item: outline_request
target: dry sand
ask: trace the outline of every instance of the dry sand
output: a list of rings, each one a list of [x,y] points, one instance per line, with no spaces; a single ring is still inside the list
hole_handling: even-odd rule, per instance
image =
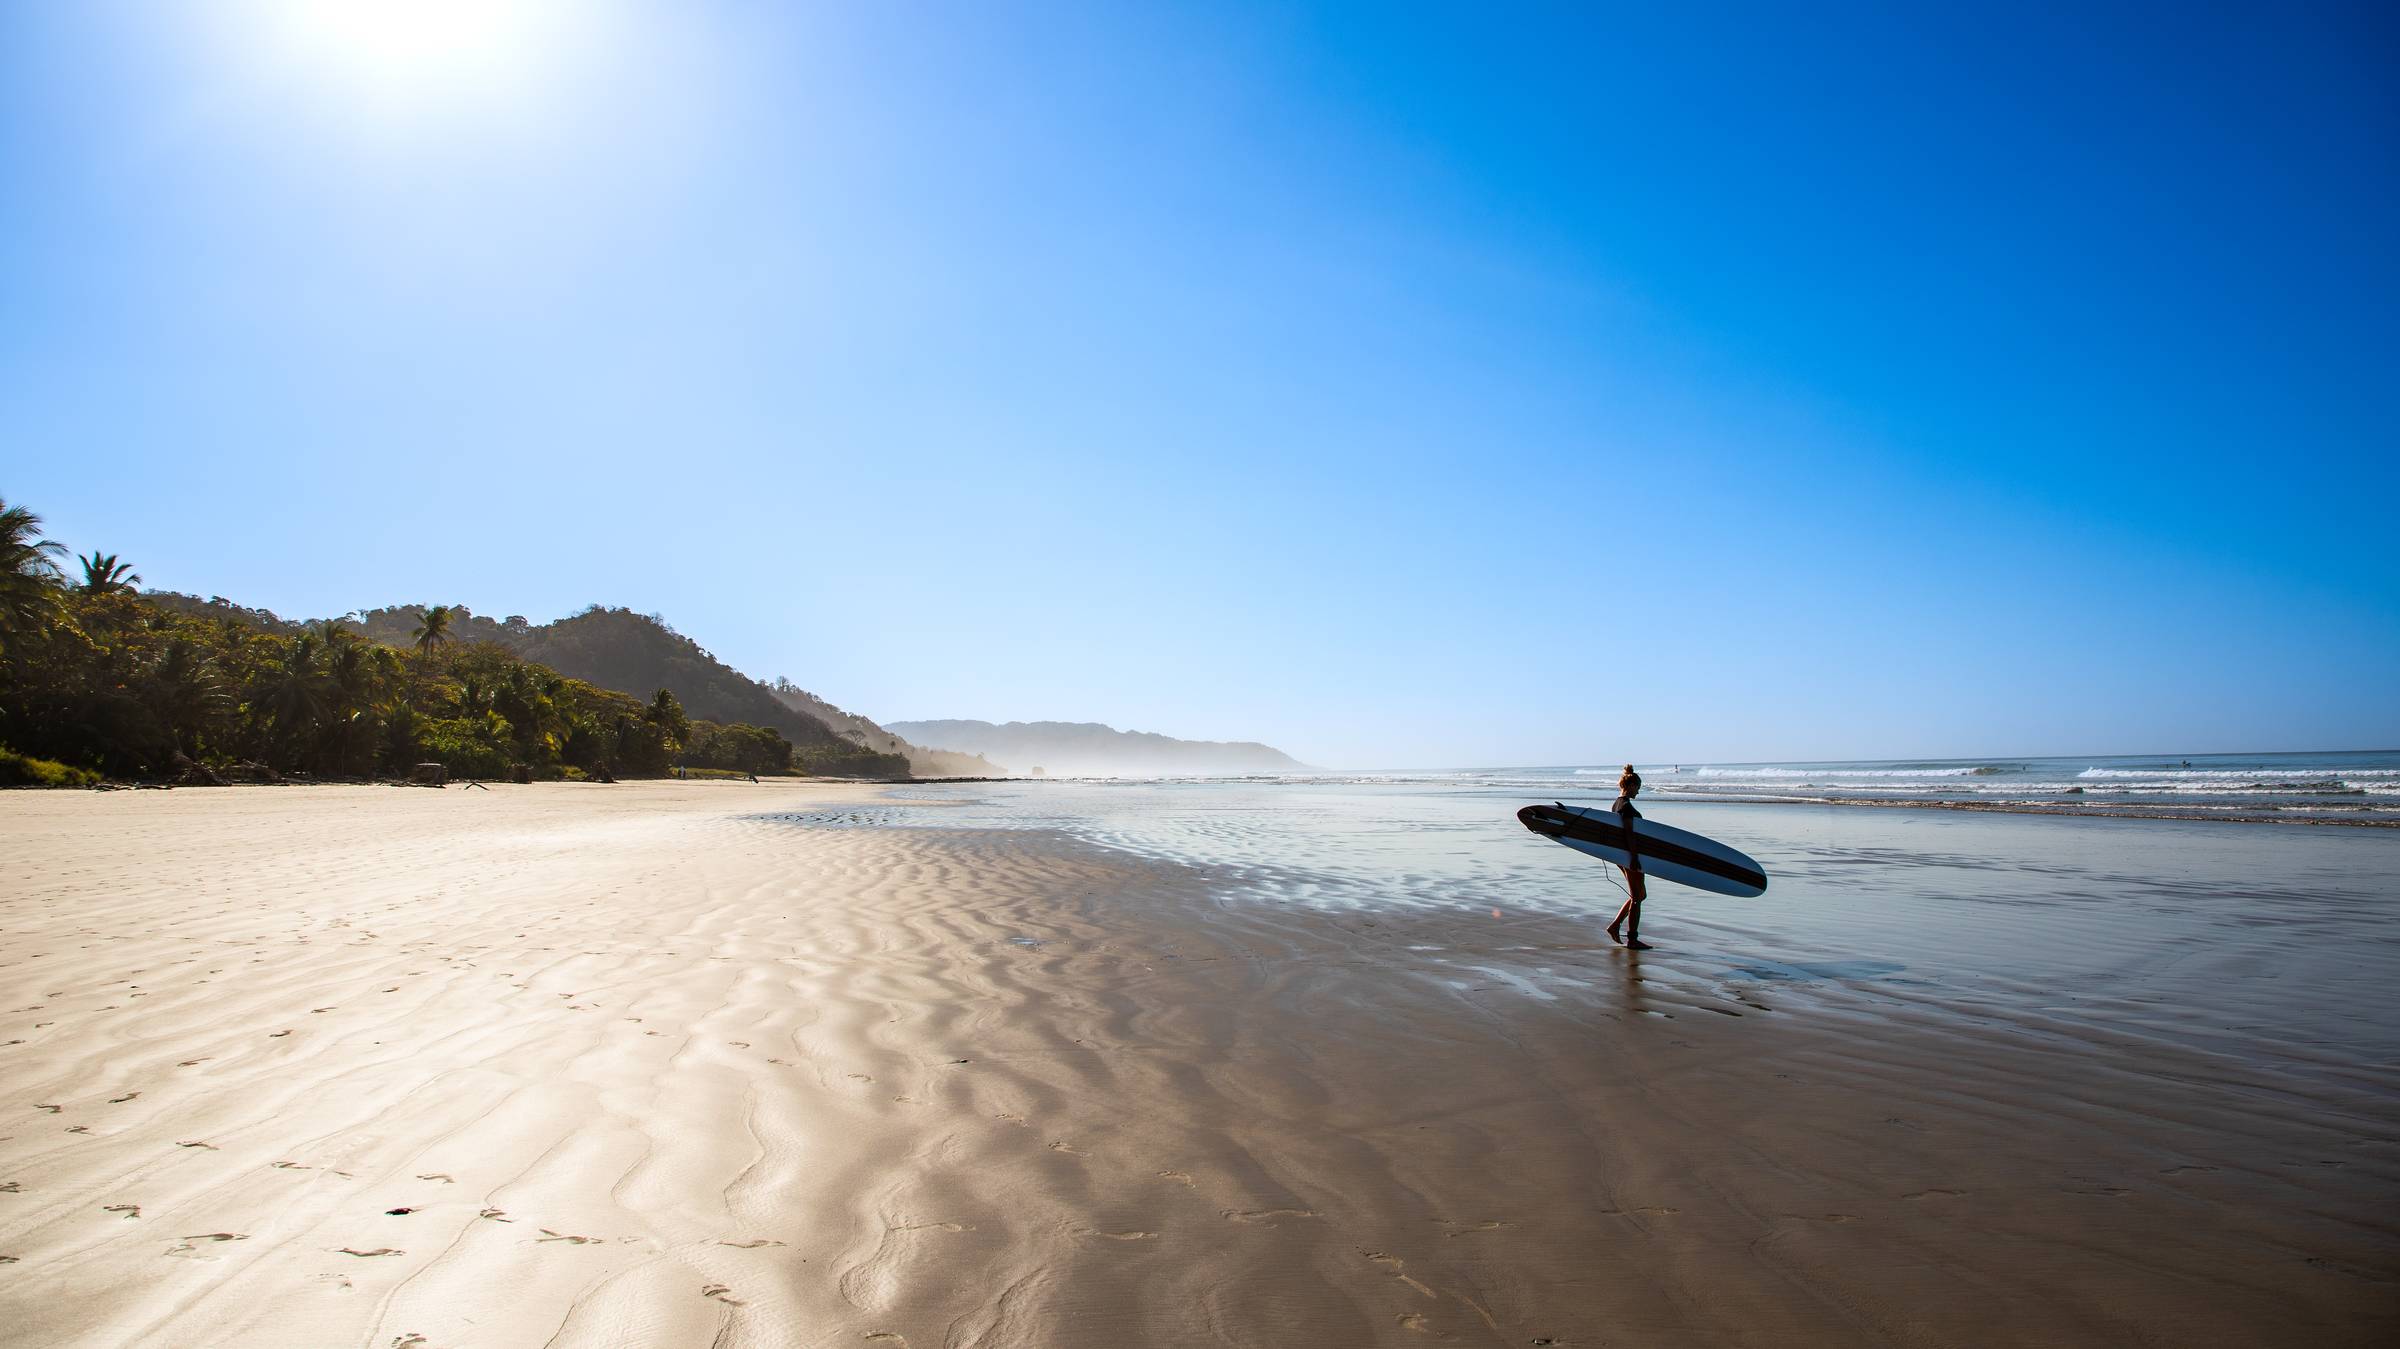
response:
[[[872,789],[781,784],[655,784],[433,792],[348,788],[0,795],[0,1258],[0,1339],[13,1346],[513,1346],[1742,1345],[2376,1345],[2400,1329],[2400,1136],[2388,1064],[2296,1075],[2133,1035],[1825,988],[1721,987],[1598,943],[1594,923],[1345,914],[1223,900],[1203,873],[1096,851],[1041,832],[804,826],[762,812],[840,817]],[[1511,966],[1527,950],[1590,975],[1565,995],[1523,988]],[[1450,977],[1485,942],[1487,985]],[[1439,978],[1409,948],[1443,947]]]

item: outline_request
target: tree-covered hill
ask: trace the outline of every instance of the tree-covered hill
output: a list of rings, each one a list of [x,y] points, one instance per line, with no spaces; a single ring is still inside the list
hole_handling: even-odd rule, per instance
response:
[[[781,679],[772,686],[741,674],[657,617],[597,605],[571,616],[538,626],[517,615],[496,621],[453,606],[452,628],[465,636],[487,641],[601,687],[632,690],[667,688],[696,716],[773,727],[790,739],[810,771],[884,776],[993,774],[993,766],[973,756],[922,751],[866,719],[846,712]],[[404,606],[362,612],[355,617],[362,630],[387,640],[404,640],[421,610]]]
[[[11,631],[0,655],[0,746],[16,755],[110,777],[200,782],[295,776],[330,778],[398,777],[429,761],[469,778],[663,775],[679,762],[757,772],[789,771],[793,748],[771,729],[695,721],[663,690],[649,701],[595,687],[487,644],[436,643],[411,651],[369,641],[339,622],[280,633],[231,617],[200,617],[131,592],[59,588]]]
[[[363,619],[299,623],[225,600],[135,591],[140,577],[112,554],[82,557],[80,585],[59,564],[64,549],[42,537],[38,516],[0,501],[0,781],[73,782],[93,775],[195,781],[268,776],[393,777],[431,760],[469,777],[659,775],[678,767],[907,776],[904,756],[859,745],[791,707],[655,620],[600,608],[538,629],[517,620],[498,625],[450,608],[378,611]]]

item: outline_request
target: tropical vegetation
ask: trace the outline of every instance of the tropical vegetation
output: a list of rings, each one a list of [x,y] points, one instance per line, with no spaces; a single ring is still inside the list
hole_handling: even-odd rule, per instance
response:
[[[226,603],[135,592],[132,568],[110,553],[83,556],[81,583],[70,582],[56,561],[64,549],[43,537],[38,515],[0,501],[0,784],[75,785],[107,777],[194,782],[291,777],[358,779],[403,776],[431,761],[467,778],[661,776],[683,766],[751,773],[795,772],[795,746],[775,727],[694,719],[666,687],[640,698],[568,676],[489,641],[457,639],[458,608],[440,605],[410,613],[404,642],[377,641],[347,622],[292,623]]]

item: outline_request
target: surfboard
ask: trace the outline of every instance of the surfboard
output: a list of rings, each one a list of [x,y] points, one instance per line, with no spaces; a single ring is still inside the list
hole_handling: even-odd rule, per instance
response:
[[[1746,898],[1764,893],[1768,879],[1757,862],[1735,849],[1701,835],[1643,818],[1634,819],[1630,831],[1619,817],[1606,809],[1557,805],[1528,805],[1516,813],[1526,828],[1580,852],[1620,866],[1628,865],[1637,853],[1645,875],[1721,894]]]

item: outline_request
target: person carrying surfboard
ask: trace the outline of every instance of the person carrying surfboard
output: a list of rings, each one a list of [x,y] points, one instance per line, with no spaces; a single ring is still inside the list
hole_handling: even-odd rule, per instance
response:
[[[1632,950],[1652,949],[1640,941],[1638,934],[1642,902],[1646,896],[1646,886],[1639,853],[1631,852],[1628,864],[1620,868],[1626,878],[1628,898],[1606,929],[1610,937]],[[1610,809],[1620,818],[1631,838],[1633,822],[1642,817],[1632,802],[1641,789],[1642,780],[1631,764],[1625,764],[1619,783],[1620,794]],[[1625,929],[1623,936],[1618,935],[1620,926]]]

